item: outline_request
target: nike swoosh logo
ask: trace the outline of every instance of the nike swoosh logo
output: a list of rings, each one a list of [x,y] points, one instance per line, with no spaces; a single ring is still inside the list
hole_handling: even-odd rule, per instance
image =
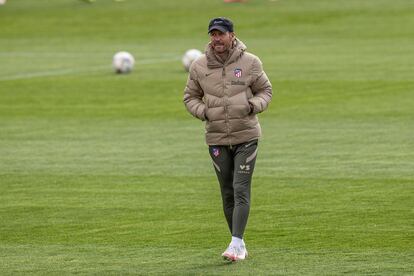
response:
[[[245,145],[246,148],[250,146],[255,143],[255,142],[255,141],[248,144]]]
[[[205,76],[207,77],[211,75],[212,74],[214,73],[212,72],[210,73],[206,73]]]

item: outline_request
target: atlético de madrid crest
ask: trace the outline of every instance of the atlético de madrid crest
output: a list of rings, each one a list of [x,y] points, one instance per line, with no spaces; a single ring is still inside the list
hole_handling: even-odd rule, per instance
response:
[[[242,69],[236,68],[234,71],[234,73],[235,77],[240,78],[242,77]]]

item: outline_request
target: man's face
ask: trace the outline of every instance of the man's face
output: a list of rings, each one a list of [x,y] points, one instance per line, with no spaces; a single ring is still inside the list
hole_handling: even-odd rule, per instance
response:
[[[227,51],[232,47],[232,43],[234,38],[234,33],[232,32],[226,32],[224,33],[218,30],[212,30],[210,33],[211,45],[216,53],[219,54],[223,53]]]

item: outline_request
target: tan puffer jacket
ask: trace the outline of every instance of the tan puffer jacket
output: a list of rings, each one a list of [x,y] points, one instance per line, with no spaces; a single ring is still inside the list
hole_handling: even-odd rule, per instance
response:
[[[206,122],[206,144],[211,145],[235,145],[259,138],[261,134],[261,128],[256,114],[265,110],[272,98],[272,86],[262,67],[261,61],[256,56],[245,51],[246,47],[240,40],[236,39],[235,45],[232,49],[228,58],[224,63],[217,57],[208,43],[205,54],[192,63],[184,95],[184,102],[187,109],[192,115]]]

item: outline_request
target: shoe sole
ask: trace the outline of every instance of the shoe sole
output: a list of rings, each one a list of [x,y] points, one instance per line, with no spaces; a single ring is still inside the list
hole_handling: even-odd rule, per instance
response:
[[[236,258],[232,256],[226,255],[222,255],[223,259],[228,262],[235,262],[236,260]]]
[[[226,261],[231,262],[235,262],[245,260],[246,257],[247,259],[247,253],[244,259],[243,259],[232,256],[226,255],[222,255],[223,259]]]

